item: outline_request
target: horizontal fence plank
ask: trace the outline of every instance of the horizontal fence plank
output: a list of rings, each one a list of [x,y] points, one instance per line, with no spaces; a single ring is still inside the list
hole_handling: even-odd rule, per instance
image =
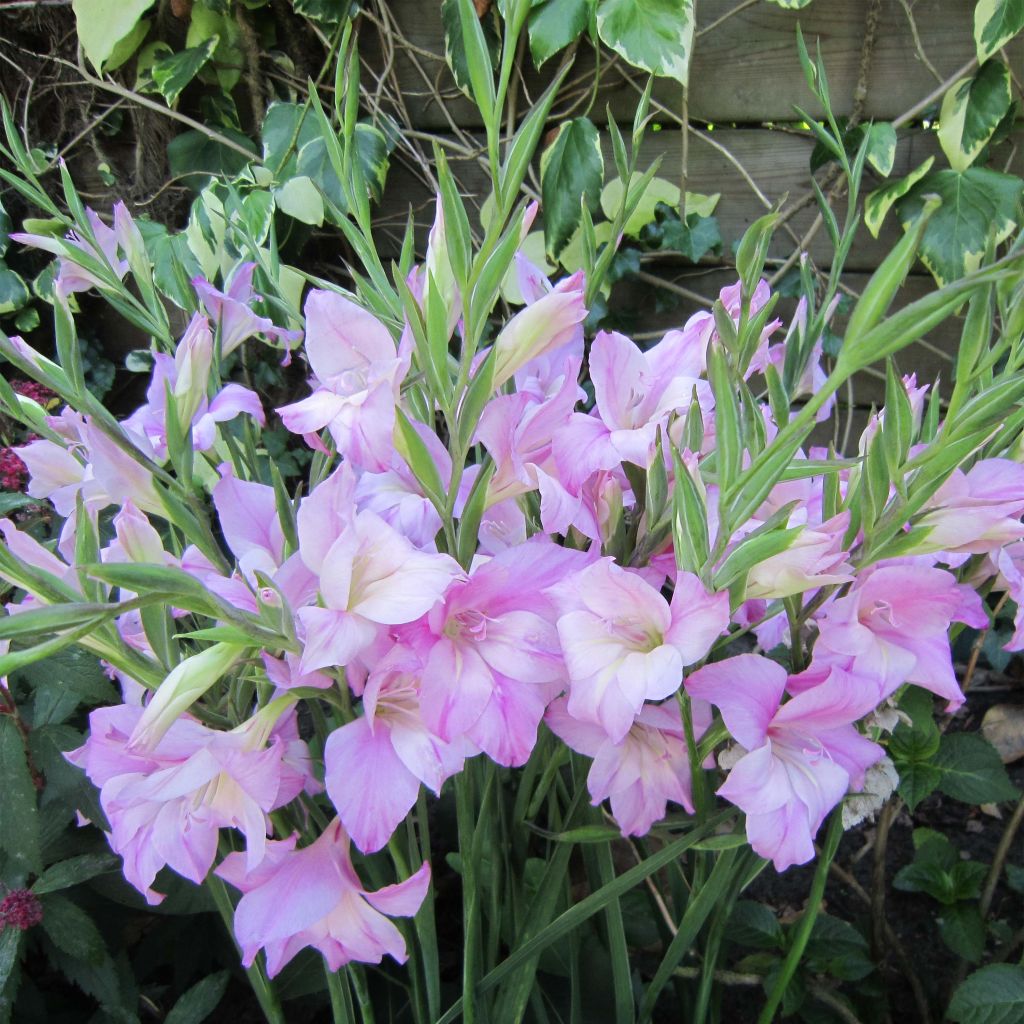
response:
[[[800,70],[795,34],[798,21],[811,48],[820,41],[836,114],[849,114],[860,74],[869,2],[846,0],[816,0],[797,13],[764,1],[745,7],[740,0],[700,0],[689,103],[690,117],[704,122],[753,124],[794,120],[794,104],[818,116]],[[379,12],[400,34],[394,49],[370,57],[370,67],[391,66],[406,111],[418,128],[429,130],[451,126],[477,127],[480,123],[478,111],[460,94],[443,60],[444,38],[438,0],[387,0],[387,12]],[[938,81],[919,54],[905,7],[899,0],[882,0],[866,83],[863,116],[884,121],[902,115],[935,90]],[[918,0],[907,6],[912,10],[923,54],[941,80],[951,76],[974,56],[972,25],[974,4],[956,0]],[[630,121],[638,95],[618,71],[605,66],[603,85],[593,108],[602,119],[608,102],[618,120]],[[672,111],[680,110],[680,85],[660,78],[654,96]],[[530,71],[525,76],[528,95],[537,95],[558,61],[555,57],[540,75]],[[586,77],[594,66],[588,45],[582,46],[572,75]],[[1024,40],[1016,39],[1007,52],[1011,63],[1020,68],[1024,59]],[[369,31],[365,39],[372,49],[374,32]],[[444,108],[433,96],[439,90]],[[740,12],[721,22],[733,9]]]
[[[810,189],[809,158],[813,145],[806,136],[770,129],[722,129],[690,139],[688,189],[693,192],[722,194],[716,212],[726,251],[767,208],[744,178],[744,173],[757,184],[770,204],[788,196],[791,203]],[[388,191],[378,214],[383,249],[397,252],[398,234],[388,238],[387,225],[403,230],[409,206],[413,207],[421,246],[433,217],[432,193],[409,169],[397,164],[392,169]],[[870,270],[877,266],[902,234],[895,216],[890,214],[876,240],[862,226],[846,266],[852,270]],[[640,164],[643,169],[659,156],[663,159],[659,173],[670,180],[679,181],[681,158],[681,134],[676,131],[649,133],[643,145]],[[945,165],[934,132],[919,130],[907,133],[899,142],[893,175],[905,174],[931,155],[940,154],[937,166]],[[470,205],[478,208],[490,191],[488,174],[478,162],[452,158],[451,166]],[[769,254],[773,259],[785,259],[797,248],[795,237],[802,240],[815,219],[816,208],[812,203],[796,214],[788,221],[790,232],[778,231]],[[1017,174],[1024,173],[1024,127],[998,151],[997,166],[1003,170],[1005,160],[1012,158],[1010,169]],[[831,264],[831,248],[826,233],[820,229],[807,247],[812,259],[823,267]],[[606,137],[606,163],[615,174]],[[723,155],[722,148],[732,155],[736,164]]]

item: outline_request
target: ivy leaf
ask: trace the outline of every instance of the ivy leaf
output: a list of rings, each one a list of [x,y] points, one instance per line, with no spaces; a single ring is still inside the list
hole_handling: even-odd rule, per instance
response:
[[[545,224],[545,234],[548,252],[556,257],[572,236],[581,220],[581,200],[586,201],[592,211],[597,208],[603,179],[604,161],[597,129],[588,118],[578,118],[562,124],[554,141],[541,156],[542,195]]]
[[[946,92],[941,108],[938,138],[952,168],[957,171],[964,171],[973,163],[995,132],[1010,107],[1012,98],[1009,70],[999,60],[989,60],[972,76],[960,80]]]
[[[30,292],[23,278],[0,261],[0,315],[12,313],[21,309],[30,299]]]
[[[1020,796],[1017,788],[1011,783],[997,751],[987,740],[975,733],[954,733],[943,736],[934,764],[941,772],[940,790],[955,799],[977,805],[1014,799]]]
[[[1024,966],[1005,964],[991,964],[973,973],[956,989],[947,1011],[947,1017],[958,1024],[1017,1024],[1024,1015]]]
[[[721,249],[722,241],[717,219],[713,217],[702,217],[694,213],[688,214],[685,225],[677,217],[667,218],[661,225],[661,249],[679,252],[692,262],[697,263],[707,252]]]
[[[601,40],[629,63],[654,75],[673,78],[683,84],[687,84],[694,29],[693,0],[600,0],[597,10],[597,28]]]
[[[896,201],[905,196],[916,183],[927,174],[934,162],[934,157],[928,157],[920,166],[903,178],[877,189],[866,196],[864,210],[865,223],[873,237],[877,238],[883,221],[887,213]]]
[[[868,162],[884,177],[890,173],[894,164],[897,141],[896,131],[890,122],[878,122],[870,124],[867,128],[868,140],[866,156]]]
[[[1020,198],[1024,190],[1024,179],[988,169],[973,167],[965,171],[943,170],[926,175],[896,204],[897,212],[905,230],[915,221],[928,195],[935,194],[941,198],[943,204],[934,213],[925,230],[921,247],[921,258],[941,286],[979,267],[991,235],[997,244],[1008,238],[1018,224]]]
[[[224,995],[230,976],[228,971],[224,970],[210,975],[189,988],[177,1001],[165,1018],[164,1024],[200,1024],[212,1014]]]
[[[247,158],[236,150],[196,130],[189,130],[177,135],[167,146],[168,163],[172,175],[181,176],[188,187],[198,192],[205,188],[211,176],[221,176],[232,177],[248,163]],[[246,136],[227,128],[222,128],[219,133],[246,148],[251,148],[251,142]]]
[[[789,10],[802,9],[810,4],[812,0],[768,0],[772,3],[781,8]]]
[[[529,18],[528,29],[531,52],[535,65],[539,68],[552,56],[573,42],[587,27],[592,0],[545,0],[532,9]]]
[[[87,58],[99,71],[113,53],[117,44],[134,30],[143,13],[152,6],[154,0],[73,0],[72,5],[75,14],[79,41]]]
[[[278,209],[302,223],[314,226],[322,226],[324,218],[324,202],[323,197],[312,180],[305,176],[293,176],[273,192]]]
[[[219,37],[215,35],[208,38],[198,46],[192,47],[155,62],[149,70],[155,90],[163,96],[169,107],[173,107],[184,88],[192,81],[201,69],[211,58],[219,41]]]
[[[462,91],[468,95],[472,94],[469,68],[464,43],[463,32],[458,0],[443,0],[441,11],[445,40],[446,58],[457,84]],[[492,7],[481,17],[481,26],[493,70],[497,67],[500,51],[500,38],[498,13],[496,8]]]
[[[974,35],[979,61],[985,61],[1024,28],[1024,0],[979,0],[975,7]]]
[[[270,105],[264,118],[261,133],[263,162],[283,183],[294,171],[294,157],[305,144],[320,137],[319,127],[312,112],[295,103],[275,102]]]
[[[40,840],[35,787],[28,766],[23,738],[14,720],[7,714],[0,718],[0,777],[3,781],[3,795],[0,799],[0,847],[9,857],[8,865],[19,877],[41,871]]]

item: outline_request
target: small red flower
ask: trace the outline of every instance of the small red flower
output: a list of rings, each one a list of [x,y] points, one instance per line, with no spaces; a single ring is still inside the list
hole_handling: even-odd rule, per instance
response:
[[[0,488],[9,491],[23,491],[26,485],[28,473],[27,467],[13,447],[0,448]]]
[[[40,923],[43,917],[43,907],[38,898],[27,889],[11,890],[0,902],[0,928],[12,927],[24,931]]]

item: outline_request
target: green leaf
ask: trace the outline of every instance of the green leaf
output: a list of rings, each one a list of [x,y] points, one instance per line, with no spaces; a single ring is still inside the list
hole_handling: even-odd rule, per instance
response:
[[[970,964],[977,964],[985,950],[985,923],[982,919],[976,903],[967,903],[962,901],[943,908],[942,912],[939,916],[939,935],[945,943],[958,956],[963,956]]]
[[[875,971],[875,965],[870,956],[867,941],[859,931],[847,922],[822,913],[815,921],[805,956],[809,968],[816,973],[825,973],[841,980],[857,981]]]
[[[106,853],[80,855],[57,863],[48,867],[32,886],[32,892],[36,895],[56,892],[84,882],[98,875],[115,869],[118,862],[116,856]]]
[[[936,767],[943,773],[939,786],[941,791],[958,800],[977,805],[1015,799],[1020,795],[1018,789],[1011,783],[997,751],[986,739],[976,733],[955,733],[943,735],[935,763]]]
[[[0,800],[0,847],[9,857],[9,868],[19,876],[39,872],[41,868],[40,839],[35,786],[28,766],[23,738],[12,716],[6,715],[0,717],[0,777],[3,781],[3,794]]]
[[[211,36],[199,45],[186,49],[171,56],[155,62],[149,70],[156,91],[162,95],[169,106],[173,107],[184,88],[192,81],[206,63],[211,59],[219,40],[217,36]]]
[[[946,92],[940,112],[938,138],[952,168],[956,171],[964,171],[975,161],[1010,108],[1012,97],[1009,70],[999,60],[987,60],[972,76],[960,80]]]
[[[168,144],[167,151],[169,167],[172,175],[180,176],[187,186],[197,192],[206,187],[211,177],[232,177],[249,162],[245,155],[197,130],[189,130],[178,135]],[[248,138],[240,133],[223,127],[219,133],[246,149],[252,149],[252,144]]]
[[[774,912],[764,904],[750,900],[740,900],[736,904],[730,916],[725,933],[728,940],[739,945],[759,949],[779,949],[783,947],[783,932],[782,927]]]
[[[597,10],[597,28],[601,40],[629,63],[654,75],[673,78],[683,84],[687,84],[694,31],[693,0],[600,0]]]
[[[992,964],[973,973],[956,989],[947,1011],[947,1017],[958,1024],[1018,1024],[1024,1014],[1024,966],[1005,964]]]
[[[42,927],[55,946],[72,957],[94,965],[102,963],[108,954],[102,937],[91,917],[74,902],[63,896],[52,894],[43,897],[41,901],[43,906]]]
[[[873,237],[877,238],[883,221],[887,213],[896,201],[908,193],[913,186],[929,171],[934,161],[934,157],[928,157],[920,166],[903,178],[889,184],[868,194],[865,199],[864,212],[865,223]]]
[[[212,1014],[224,995],[230,976],[228,971],[223,970],[204,978],[186,991],[177,1001],[165,1018],[164,1024],[200,1024]]]
[[[556,257],[572,236],[581,220],[581,201],[585,201],[592,213],[597,209],[604,172],[604,161],[598,131],[592,122],[585,117],[562,123],[554,142],[543,152],[541,159],[542,193],[547,251]]]
[[[117,44],[134,30],[143,13],[152,6],[153,0],[72,0],[72,6],[75,14],[79,39],[83,52],[96,69],[100,70],[113,53]]]
[[[0,929],[0,990],[5,985],[19,962],[20,944],[22,933],[19,929],[11,928]],[[0,1010],[4,1009],[1,1001],[0,1001]]]
[[[984,168],[971,168],[965,171],[943,170],[929,174],[918,182],[897,205],[897,212],[905,229],[909,229],[922,209],[927,195],[936,194],[942,201],[925,228],[920,250],[922,260],[940,284],[945,284],[979,268],[990,238],[997,244],[1008,238],[1018,224],[1020,198],[1024,190],[1024,179]]]
[[[459,88],[469,96],[472,92],[471,78],[464,41],[458,0],[442,0],[441,11],[445,40],[446,58]],[[501,45],[500,34],[500,25],[497,9],[492,5],[480,20],[480,24],[487,49],[492,70],[497,68]]]
[[[783,9],[801,9],[807,6],[811,3],[811,0],[768,0]]]
[[[22,308],[30,299],[30,292],[23,278],[0,261],[0,315],[12,313]]]
[[[661,237],[660,249],[678,252],[694,263],[698,262],[708,252],[721,250],[722,239],[716,217],[702,217],[694,213],[687,216],[685,225],[676,218],[668,219],[660,225]]]
[[[974,29],[974,36],[979,61],[985,61],[1024,28],[1024,0],[979,0],[975,6]]]
[[[585,29],[588,22],[592,0],[543,0],[538,6],[534,6],[530,13],[528,25],[529,42],[534,63],[539,68],[552,56],[573,42]]]

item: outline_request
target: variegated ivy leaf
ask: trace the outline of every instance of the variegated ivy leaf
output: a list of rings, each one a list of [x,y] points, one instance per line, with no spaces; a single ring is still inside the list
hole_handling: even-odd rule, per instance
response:
[[[181,93],[210,59],[218,45],[219,37],[215,35],[209,37],[199,45],[184,50],[169,57],[156,61],[151,67],[150,72],[155,90],[163,96],[169,106],[173,107]]]
[[[768,1],[784,9],[801,9],[807,6],[811,3],[811,0],[770,0]]]
[[[999,60],[989,60],[972,76],[960,80],[946,92],[940,112],[938,135],[940,143],[952,168],[958,171],[967,170],[978,156],[1009,109],[1012,100],[1009,70]]]
[[[979,61],[985,61],[996,52],[1018,33],[1024,30],[1024,0],[978,0],[975,8],[974,35]]]
[[[554,141],[543,153],[541,159],[542,196],[547,247],[549,253],[556,256],[570,239],[581,221],[581,202],[585,200],[592,211],[597,208],[604,174],[604,161],[597,129],[588,118],[578,118],[562,124]]]
[[[680,187],[661,177],[654,177],[648,184],[635,209],[623,227],[623,232],[630,237],[637,237],[644,226],[654,221],[656,207],[660,202],[678,210],[681,199]],[[606,184],[601,194],[601,208],[608,220],[613,220],[619,211],[625,189],[622,179],[617,177]],[[704,218],[711,216],[721,194],[706,195],[687,192],[686,214],[696,214]]]
[[[934,161],[934,157],[928,157],[926,161],[908,175],[868,194],[865,200],[864,213],[865,223],[873,237],[877,238],[883,221],[889,210],[897,200],[906,195],[915,184],[928,173]]]
[[[694,31],[693,0],[600,0],[597,10],[597,28],[601,40],[629,63],[654,75],[673,78],[683,84],[687,82]]]
[[[892,169],[895,157],[897,141],[896,132],[891,123],[885,122],[872,123],[867,129],[868,139],[866,159],[883,176],[888,176]]]
[[[927,196],[936,195],[943,201],[925,229],[920,252],[921,258],[941,286],[980,267],[990,238],[997,244],[1009,237],[1019,223],[1021,197],[1024,192],[1024,179],[984,168],[971,168],[965,171],[943,170],[922,177],[895,206],[901,222],[907,229],[918,216]]]

